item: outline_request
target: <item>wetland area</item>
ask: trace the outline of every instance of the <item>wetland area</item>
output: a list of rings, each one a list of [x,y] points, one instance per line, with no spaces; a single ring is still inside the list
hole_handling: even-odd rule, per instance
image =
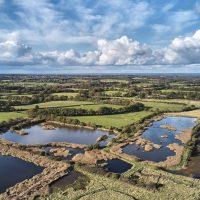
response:
[[[16,77],[0,77],[1,92],[0,88],[0,196],[0,200],[14,199],[27,200],[36,198],[40,200],[55,199],[85,199],[101,199],[108,196],[109,199],[138,199],[145,200],[164,199],[169,194],[169,199],[198,200],[200,193],[199,166],[200,150],[199,146],[200,142],[200,129],[198,112],[200,108],[200,104],[198,100],[189,102],[184,99],[164,99],[166,92],[158,88],[164,87],[168,88],[185,87],[175,84],[185,84],[185,80],[179,79],[175,77],[163,79],[161,76],[150,79],[146,77],[119,77],[115,79],[104,77],[70,77],[44,76],[42,80],[46,83],[41,82],[41,77],[18,76],[16,82],[11,81]],[[155,92],[143,99],[140,95],[148,88]],[[127,89],[130,85],[133,94]],[[157,99],[159,94],[163,99]],[[190,78],[187,84],[191,85]]]

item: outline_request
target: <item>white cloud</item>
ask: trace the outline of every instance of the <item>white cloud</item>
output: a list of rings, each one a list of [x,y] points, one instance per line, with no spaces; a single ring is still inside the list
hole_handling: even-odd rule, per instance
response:
[[[162,9],[163,12],[167,12],[171,10],[171,9],[175,7],[176,3],[176,0],[175,2],[171,2],[166,4]]]
[[[100,54],[99,57],[98,64],[101,65],[120,65],[137,64],[141,64],[150,63],[152,59],[152,51],[148,46],[144,45],[142,45],[138,42],[128,38],[127,36],[124,36],[120,38],[112,41],[103,40],[99,40],[98,43],[98,50]]]
[[[19,37],[24,39],[23,41],[34,47],[38,47],[43,50],[48,48],[55,49],[60,45],[85,44],[93,45],[98,39],[103,37],[108,38],[118,37],[124,33],[122,32],[128,32],[136,30],[146,25],[147,21],[153,14],[153,10],[150,4],[144,1],[120,0],[111,1],[103,0],[95,4],[90,6],[88,1],[77,0],[69,1],[61,0],[55,3],[48,0],[33,1],[31,0],[13,0],[11,3],[15,9],[12,11],[15,16],[14,20],[5,10],[1,10],[0,17],[0,23],[6,25],[9,34],[12,32],[18,32]]]
[[[171,64],[187,64],[200,63],[200,30],[198,30],[193,36],[189,37],[183,37],[175,38],[170,45],[169,48],[167,48],[164,56],[165,62]]]
[[[11,39],[0,43],[0,64],[3,65],[7,64],[14,65],[43,65],[66,66],[89,65],[101,66],[106,65],[152,65],[156,64],[160,65],[167,64],[200,64],[200,29],[196,33],[189,37],[179,37],[174,39],[168,47],[160,49],[154,49],[149,46],[145,44],[142,44],[135,40],[131,39],[130,40],[127,36],[123,36],[118,39],[112,40],[100,39],[97,43],[97,49],[93,51],[89,51],[81,54],[72,49],[67,51],[33,51],[31,47],[27,46],[16,39],[16,37],[11,37]]]

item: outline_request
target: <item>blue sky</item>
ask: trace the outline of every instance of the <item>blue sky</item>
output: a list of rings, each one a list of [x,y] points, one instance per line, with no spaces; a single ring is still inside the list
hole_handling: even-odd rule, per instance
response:
[[[65,73],[78,71],[82,72],[89,71],[98,73],[99,69],[111,72],[124,70],[142,72],[145,70],[155,72],[156,71],[164,72],[168,69],[173,72],[185,70],[183,72],[200,72],[200,37],[199,25],[200,19],[200,0],[100,0],[0,0],[0,72],[4,73],[12,71],[19,72],[34,71],[35,67],[40,71],[55,71],[60,70]]]

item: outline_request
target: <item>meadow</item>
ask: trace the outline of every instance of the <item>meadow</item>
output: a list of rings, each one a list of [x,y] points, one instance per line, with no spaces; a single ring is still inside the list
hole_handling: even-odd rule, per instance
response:
[[[57,107],[68,107],[77,106],[94,104],[93,102],[81,101],[49,101],[51,102],[47,102],[35,104],[25,105],[19,106],[15,106],[15,109],[22,110],[26,110],[34,108],[37,104],[40,108]]]
[[[100,125],[106,128],[114,127],[119,128],[138,122],[145,117],[146,117],[152,114],[152,112],[148,111],[139,111],[141,112],[129,113],[121,114],[109,115],[91,116],[85,116],[71,117],[71,118],[80,120],[82,122],[95,124]]]
[[[16,112],[0,112],[0,122],[7,121],[11,119],[22,118],[26,118],[27,116],[27,114],[26,113]]]

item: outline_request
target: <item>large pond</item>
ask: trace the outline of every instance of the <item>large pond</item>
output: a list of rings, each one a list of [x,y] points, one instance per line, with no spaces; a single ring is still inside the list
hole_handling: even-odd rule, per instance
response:
[[[18,183],[24,181],[25,179],[29,179],[43,171],[43,168],[35,165],[35,164],[10,156],[1,156],[0,154],[0,193],[2,193],[6,191],[9,187],[13,186]]]
[[[97,139],[101,136],[103,135],[107,135],[108,139],[103,143],[105,145],[110,140],[114,137],[114,135],[104,131],[96,130],[83,129],[63,127],[56,128],[52,130],[46,130],[40,125],[35,125],[31,127],[24,129],[23,130],[29,134],[22,136],[14,132],[9,131],[0,136],[0,137],[10,141],[28,145],[29,144],[35,145],[36,144],[45,144],[53,142],[65,142],[88,145],[95,144]]]
[[[147,160],[157,162],[165,161],[166,160],[168,156],[172,156],[176,154],[167,147],[170,143],[176,143],[180,145],[183,145],[181,141],[175,138],[175,135],[180,133],[186,130],[190,129],[195,126],[196,122],[196,118],[182,117],[166,117],[159,121],[154,122],[148,129],[143,132],[142,137],[156,144],[163,145],[158,149],[154,148],[154,150],[149,152],[144,151],[144,149],[134,143],[127,146],[123,148],[123,152],[128,154],[130,155],[134,155],[142,159],[143,160]],[[173,129],[167,128],[163,128],[166,127],[170,127]]]

